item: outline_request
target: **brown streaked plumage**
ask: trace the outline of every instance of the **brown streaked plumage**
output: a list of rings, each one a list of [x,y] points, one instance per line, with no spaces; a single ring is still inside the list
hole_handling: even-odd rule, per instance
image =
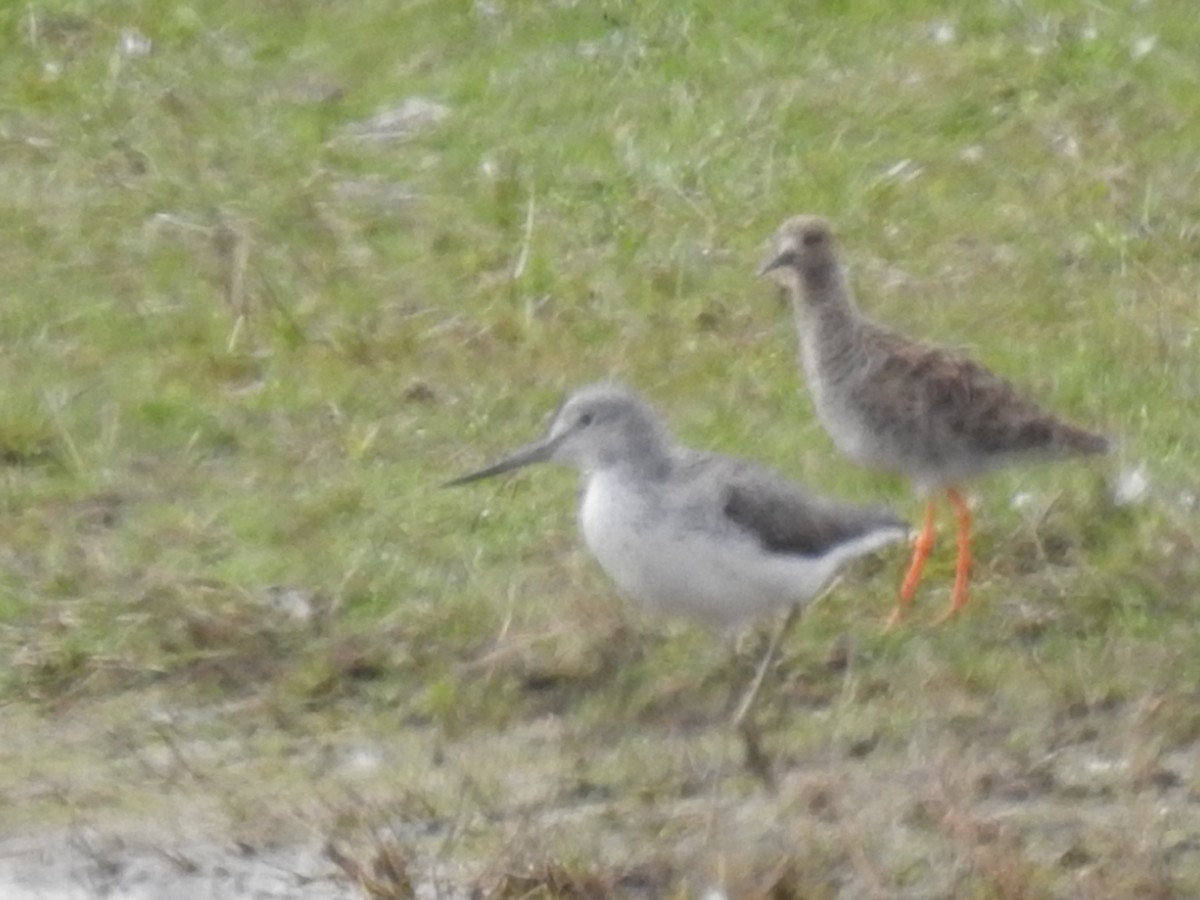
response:
[[[819,420],[842,452],[859,463],[904,474],[927,496],[924,522],[892,621],[901,618],[914,594],[933,542],[933,494],[943,490],[957,512],[959,528],[955,587],[947,617],[966,605],[970,565],[970,513],[955,486],[970,477],[1019,461],[1105,453],[1109,442],[1102,436],[1064,422],[1022,395],[1011,383],[946,348],[919,342],[874,323],[857,309],[837,255],[836,241],[826,220],[805,214],[787,220],[777,231],[773,254],[759,273],[778,272],[792,292],[803,367]]]

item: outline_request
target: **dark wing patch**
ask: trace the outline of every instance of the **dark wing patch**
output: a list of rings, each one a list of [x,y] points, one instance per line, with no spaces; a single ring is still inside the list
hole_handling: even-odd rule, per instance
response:
[[[763,472],[751,472],[749,477],[732,479],[725,490],[722,510],[726,518],[744,531],[752,533],[766,551],[813,557],[821,555],[841,544],[883,528],[907,528],[906,524],[886,510],[840,504],[810,495],[782,479],[767,478]]]

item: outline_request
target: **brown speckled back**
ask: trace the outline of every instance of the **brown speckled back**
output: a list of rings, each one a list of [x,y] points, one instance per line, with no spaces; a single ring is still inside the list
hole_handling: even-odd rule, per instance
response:
[[[803,365],[819,418],[839,449],[860,463],[903,473],[925,489],[948,485],[990,469],[1025,458],[1047,458],[1107,452],[1108,440],[1056,418],[1019,392],[1011,383],[948,349],[918,342],[877,325],[859,313],[847,287],[829,226],[818,217],[802,216],[788,220],[780,229],[772,262],[765,269],[784,269],[793,290]]]

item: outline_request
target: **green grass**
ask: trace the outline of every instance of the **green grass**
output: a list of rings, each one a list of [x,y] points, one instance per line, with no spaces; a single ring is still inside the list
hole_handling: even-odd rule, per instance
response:
[[[0,749],[0,800],[23,803],[23,822],[186,815],[202,793],[237,830],[285,819],[353,840],[395,815],[454,822],[429,866],[458,864],[514,896],[531,885],[499,875],[543,845],[541,891],[568,896],[572,877],[619,894],[621,865],[672,894],[699,877],[774,896],[1183,896],[1200,891],[1196,844],[1198,627],[1200,356],[1194,306],[1200,266],[1199,20],[1186,3],[813,4],[458,2],[115,2],[15,4],[0,11],[0,196],[0,714],[49,749]],[[741,769],[724,706],[741,671],[715,637],[638,617],[594,568],[574,531],[572,475],[545,471],[451,492],[436,486],[536,434],[564,390],[607,376],[629,380],[665,410],[682,440],[760,460],[845,497],[886,500],[917,518],[905,485],[843,461],[814,421],[796,369],[790,314],[754,273],[776,224],[796,211],[823,212],[837,223],[861,305],[882,321],[968,349],[1069,416],[1115,435],[1120,448],[1109,463],[1016,470],[978,483],[979,557],[973,606],[953,628],[926,627],[948,593],[950,541],[939,546],[911,629],[880,635],[904,553],[863,566],[793,634],[761,715],[783,786],[770,800]],[[354,138],[347,127],[413,96],[444,105],[449,115],[395,142]],[[142,709],[170,709],[173,742],[227,748],[193,760],[193,773],[128,765],[164,740]],[[1110,499],[1117,472],[1141,465],[1150,479],[1145,501],[1118,509]],[[389,762],[366,780],[328,761],[363,742]],[[588,797],[599,815],[560,830],[552,812]],[[147,56],[119,52],[126,28],[151,39]],[[303,614],[294,617],[271,600],[290,589]],[[1145,840],[1126,853],[1131,822]]]

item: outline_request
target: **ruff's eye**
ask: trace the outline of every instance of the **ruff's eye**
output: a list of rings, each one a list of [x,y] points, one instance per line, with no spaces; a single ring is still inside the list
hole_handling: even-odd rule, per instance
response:
[[[582,427],[586,427],[592,424],[594,417],[592,413],[585,413],[579,417],[579,425]]]

